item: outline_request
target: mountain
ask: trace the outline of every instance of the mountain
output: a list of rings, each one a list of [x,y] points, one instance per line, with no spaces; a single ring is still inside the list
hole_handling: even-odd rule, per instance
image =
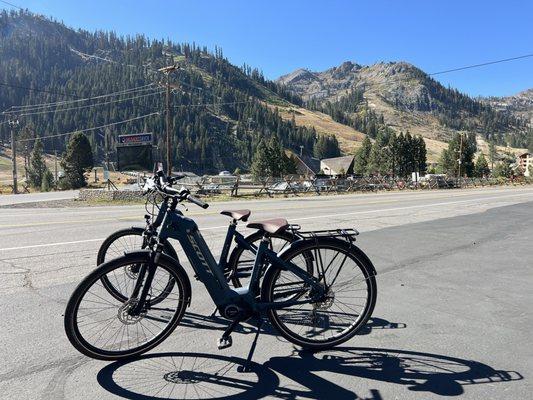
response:
[[[86,132],[99,161],[103,159],[105,136],[113,149],[118,133],[154,132],[158,149],[164,149],[165,120],[164,76],[156,69],[176,63],[180,68],[169,77],[172,85],[174,165],[200,173],[249,168],[252,157],[259,142],[277,136],[285,148],[312,154],[317,134],[329,133],[315,130],[312,125],[297,124],[289,118],[282,118],[278,107],[298,109],[303,101],[279,85],[265,79],[259,71],[246,66],[241,68],[231,65],[218,47],[213,53],[194,44],[149,39],[143,36],[121,37],[112,32],[75,30],[55,21],[27,12],[12,12],[0,11],[0,110],[9,110],[0,121],[0,141],[9,142],[8,118],[17,118],[20,122],[17,138],[42,137],[46,152],[63,151],[68,137],[60,134],[140,117],[157,112],[161,113],[122,124]],[[27,105],[46,103],[40,106]]]
[[[500,143],[509,142],[514,146],[525,146],[529,122],[520,114],[510,112],[509,108],[497,107],[492,103],[472,98],[454,89],[446,88],[417,67],[405,62],[379,63],[367,66],[361,65],[348,61],[322,72],[314,72],[304,69],[300,69],[279,78],[277,82],[302,98],[310,108],[331,114],[334,119],[353,126],[374,137],[380,125],[384,124],[397,131],[408,131],[433,140],[448,141],[457,131],[467,131],[474,132],[484,139],[493,139]]]
[[[520,118],[533,122],[533,88],[532,88],[514,95],[505,97],[492,97],[480,98],[480,100],[489,104],[498,111],[509,112]]]

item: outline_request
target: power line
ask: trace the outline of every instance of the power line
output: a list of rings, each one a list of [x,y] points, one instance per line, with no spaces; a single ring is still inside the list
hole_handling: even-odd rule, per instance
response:
[[[18,8],[16,9],[25,10],[21,7],[6,1],[2,0],[0,0],[0,2],[13,7]]]
[[[19,112],[24,111],[33,111],[40,108],[55,107],[75,103],[98,99],[115,96],[126,94],[130,94],[132,92],[139,92],[153,89],[154,84],[150,82],[150,84],[122,90],[106,94],[73,100],[62,101],[46,103],[42,103],[9,107],[14,111],[6,111],[2,114],[7,114]]]
[[[24,86],[16,85],[5,82],[0,82],[0,86],[10,87],[32,91],[45,93],[63,96],[69,97],[73,97],[77,99],[81,98],[77,96],[66,92],[60,93],[62,92],[57,92],[44,89],[34,88]]]
[[[232,105],[248,103],[252,103],[256,100],[248,100],[244,101],[224,102],[216,103],[212,103],[214,102],[208,103],[189,104],[183,105],[179,105],[173,107],[175,108],[181,108],[194,107],[213,106]]]
[[[148,117],[156,115],[160,115],[160,112],[154,112],[152,113],[143,115],[125,120],[99,126],[80,130],[76,130],[69,132],[60,134],[44,136],[40,139],[56,138],[55,137],[67,136],[76,133],[81,133],[90,131],[118,125]],[[29,139],[21,139],[16,142],[23,142],[35,140],[35,138],[31,138]]]
[[[474,68],[476,68],[484,66],[489,65],[506,62],[531,57],[533,57],[533,53],[529,54],[528,54],[520,56],[509,58],[493,61],[477,64],[462,67],[446,70],[428,74],[431,76],[458,71]]]
[[[155,92],[122,99],[116,99],[108,101],[92,104],[83,105],[61,109],[45,110],[38,111],[19,114],[13,113],[8,114],[11,116],[15,116],[19,117],[35,115],[62,112],[76,110],[93,107],[115,103],[120,102],[128,101],[155,95],[158,95],[162,93],[161,89],[160,91]]]

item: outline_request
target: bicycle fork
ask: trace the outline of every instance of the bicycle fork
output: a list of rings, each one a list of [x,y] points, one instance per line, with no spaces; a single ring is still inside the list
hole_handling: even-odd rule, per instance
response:
[[[156,270],[158,261],[164,247],[160,244],[157,244],[155,252],[151,250],[148,264],[142,264],[139,271],[138,277],[136,281],[135,286],[129,301],[135,301],[136,303],[134,307],[130,311],[130,315],[139,315],[145,306],[147,297],[148,297]]]

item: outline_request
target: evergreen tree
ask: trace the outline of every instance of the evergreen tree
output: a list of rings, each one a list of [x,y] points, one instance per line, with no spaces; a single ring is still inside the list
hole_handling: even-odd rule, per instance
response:
[[[456,134],[448,144],[448,149],[444,150],[441,156],[440,164],[443,171],[447,174],[453,176],[457,176],[459,173],[459,167],[461,172],[461,176],[465,175],[469,177],[473,176],[474,172],[474,157],[476,150],[475,137],[467,137],[463,136],[461,139],[461,134]],[[459,165],[459,159],[461,162]]]
[[[415,163],[416,165],[415,170],[421,174],[425,173],[427,169],[427,151],[425,141],[422,136],[416,136],[414,140],[415,154]]]
[[[488,163],[483,153],[481,153],[478,157],[475,164],[475,176],[478,177],[485,177],[489,175],[490,174],[490,170],[488,164]]]
[[[44,159],[43,154],[43,146],[41,140],[37,139],[35,143],[32,151],[30,157],[28,172],[29,183],[32,187],[40,189],[43,181],[43,177],[47,169]]]
[[[443,149],[439,160],[439,165],[443,173],[451,176],[456,174],[456,160],[453,154],[453,150],[452,150],[448,149]]]
[[[498,178],[507,178],[511,177],[512,173],[512,170],[510,160],[506,159],[504,159],[501,163],[497,164],[495,168],[494,167],[493,175]]]
[[[41,191],[46,192],[50,191],[52,189],[54,181],[54,177],[50,170],[46,169],[44,174],[43,174],[41,187]]]
[[[64,186],[68,188],[80,188],[86,186],[86,182],[84,174],[93,168],[93,157],[90,143],[86,136],[79,132],[72,135],[68,143],[65,155],[61,161],[61,165],[65,173],[64,182]]]
[[[497,153],[495,144],[493,140],[490,140],[489,143],[489,158],[491,165],[491,170],[495,169],[494,168],[494,164],[496,160],[497,157]]]
[[[390,171],[391,176],[393,177],[397,176],[398,164],[398,142],[396,134],[392,133],[389,137],[389,140],[387,144],[388,156],[388,161],[387,170]]]
[[[372,144],[369,137],[365,135],[365,137],[360,148],[356,151],[354,165],[354,172],[357,174],[365,174],[366,172],[371,150],[372,150]]]
[[[338,142],[334,135],[319,135],[314,147],[314,156],[320,159],[331,158],[340,156],[340,150]]]
[[[257,147],[252,161],[251,170],[252,174],[255,179],[259,179],[271,176],[270,161],[268,152],[268,148],[264,142],[265,141],[261,141]]]
[[[367,174],[372,175],[386,175],[389,169],[388,152],[383,150],[387,143],[387,139],[383,133],[379,132],[376,137],[374,144],[372,146],[368,160],[368,164],[366,170]]]

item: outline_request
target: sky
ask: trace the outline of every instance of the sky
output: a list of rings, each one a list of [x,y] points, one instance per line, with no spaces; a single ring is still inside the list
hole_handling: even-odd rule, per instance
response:
[[[222,47],[225,56],[234,64],[240,66],[244,63],[262,70],[267,78],[273,79],[299,68],[321,71],[348,60],[365,65],[383,61],[408,61],[428,73],[533,53],[533,1],[453,0],[442,1],[426,0],[422,1],[292,0],[227,0],[221,1],[105,0],[80,1],[64,0],[7,0],[17,5],[59,20],[71,27],[92,30],[112,30],[120,34],[131,35],[142,33],[151,38],[168,38],[180,42],[194,42],[212,49],[216,46]],[[533,57],[434,77],[443,84],[474,96],[482,95],[506,96],[533,87]]]

